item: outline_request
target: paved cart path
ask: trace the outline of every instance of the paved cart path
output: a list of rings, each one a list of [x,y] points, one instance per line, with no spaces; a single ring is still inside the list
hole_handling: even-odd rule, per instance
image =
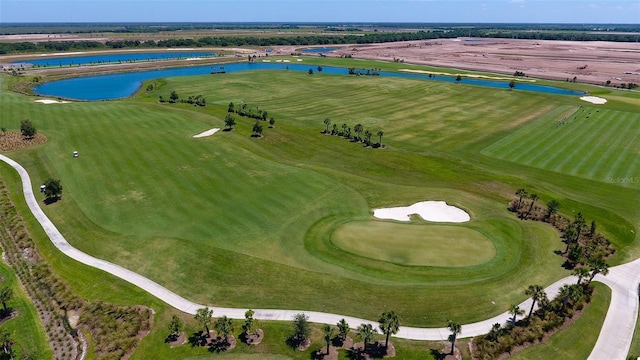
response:
[[[588,360],[625,360],[632,340],[638,313],[638,285],[640,281],[640,259],[632,262],[611,268],[608,276],[596,276],[595,280],[604,283],[612,289],[611,303],[598,339]],[[107,261],[93,257],[76,249],[70,245],[41,209],[35,197],[29,175],[21,165],[4,155],[0,155],[0,159],[17,170],[21,178],[24,196],[30,210],[40,223],[54,245],[67,256],[82,263],[105,271],[139,287],[177,309],[194,315],[196,310],[207,305],[195,303],[132,271]],[[311,322],[333,324],[344,318],[353,329],[364,323],[372,324],[377,330],[377,322],[358,318],[328,313],[299,310],[255,309],[254,318],[264,320],[276,320],[291,321],[294,314],[305,312]],[[450,333],[447,328],[429,328],[401,327],[395,337],[417,340],[447,340]],[[463,324],[460,337],[472,337],[488,333],[494,323],[505,324],[511,316],[506,312],[489,319],[471,324]],[[246,309],[213,307],[209,306],[217,317],[224,315],[236,319],[243,319]],[[556,297],[562,285],[576,282],[576,278],[572,276],[559,280],[544,289],[550,298]],[[531,305],[531,298],[518,305],[527,312]]]

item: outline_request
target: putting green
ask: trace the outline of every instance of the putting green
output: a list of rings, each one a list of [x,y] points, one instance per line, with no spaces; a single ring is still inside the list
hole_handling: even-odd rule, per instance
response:
[[[362,256],[404,265],[457,267],[478,265],[490,261],[496,254],[496,250],[491,240],[478,231],[466,227],[446,225],[399,224],[390,222],[372,221],[358,221],[347,223],[339,227],[332,235],[332,241],[334,245],[346,251],[357,254]]]

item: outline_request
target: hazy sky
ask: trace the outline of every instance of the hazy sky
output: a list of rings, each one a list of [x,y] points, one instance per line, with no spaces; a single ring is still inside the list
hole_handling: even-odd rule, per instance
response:
[[[380,0],[376,1],[360,0],[186,0],[109,0],[0,0],[0,22],[468,22],[537,23],[640,23],[640,0]]]

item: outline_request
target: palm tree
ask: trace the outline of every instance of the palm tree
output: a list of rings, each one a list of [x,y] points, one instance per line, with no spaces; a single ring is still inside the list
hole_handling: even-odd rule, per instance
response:
[[[559,202],[555,200],[551,200],[547,205],[547,208],[545,216],[545,221],[549,221],[554,214],[559,210],[560,206]]]
[[[337,124],[334,123],[333,125],[331,134],[333,135],[338,133],[338,128]]]
[[[363,128],[362,124],[359,124],[359,123],[354,126],[354,132],[355,132],[357,136],[357,140],[360,141],[360,134],[363,130]]]
[[[194,316],[195,319],[204,327],[205,327],[206,333],[205,337],[209,337],[209,330],[208,326],[211,324],[213,313],[213,309],[210,309],[207,307],[203,308],[201,308],[197,310],[195,315]]]
[[[580,285],[582,281],[582,279],[588,276],[589,276],[590,272],[586,267],[577,267],[573,269],[572,274],[573,275],[578,276],[578,279],[577,284]]]
[[[494,323],[489,333],[488,334],[488,338],[492,341],[496,341],[500,332],[501,328],[501,324],[499,323]]]
[[[597,258],[589,261],[589,266],[591,273],[591,275],[587,284],[590,284],[593,280],[597,274],[602,274],[603,276],[607,275],[609,271],[609,267],[607,263],[601,258]]]
[[[578,212],[575,217],[574,221],[572,225],[576,232],[574,241],[577,247],[580,237],[582,231],[586,225],[586,222],[581,212]]]
[[[377,134],[379,137],[379,146],[382,147],[382,140],[381,140],[384,133],[384,132],[380,130],[380,131],[377,132]]]
[[[384,311],[381,315],[378,321],[380,329],[386,336],[385,349],[389,348],[388,347],[389,338],[391,334],[396,334],[399,329],[399,320],[397,316],[394,311]]]
[[[337,323],[338,331],[338,335],[343,342],[347,338],[349,331],[349,325],[344,318]]]
[[[524,314],[524,310],[522,309],[517,305],[511,305],[509,312],[513,317],[512,318],[512,324],[515,326],[517,320],[517,316],[520,316]]]
[[[539,197],[535,194],[532,194],[528,197],[531,199],[531,203],[529,208],[525,215],[524,214],[523,219],[527,219],[534,206],[536,201],[538,198]]]
[[[567,245],[565,250],[564,253],[566,254],[569,250],[570,245],[572,244],[575,236],[575,232],[574,228],[570,224],[564,231],[564,237]]]
[[[345,136],[346,136],[346,133],[347,125],[348,124],[344,123],[342,125],[342,131],[343,129],[342,135]]]
[[[525,189],[521,188],[516,191],[516,195],[520,198],[518,200],[517,207],[515,208],[519,209],[522,205],[522,199],[528,195],[527,191]]]
[[[559,295],[557,295],[563,299],[562,311],[565,308],[570,299],[572,301],[577,301],[583,293],[583,288],[576,284],[569,285],[565,283],[559,290]]]
[[[454,354],[454,346],[458,335],[461,334],[461,325],[457,323],[450,320],[448,323],[448,328],[451,332],[450,338],[451,342],[451,354]]]
[[[329,324],[325,324],[323,327],[324,340],[325,340],[327,348],[326,349],[326,353],[328,356],[331,340],[333,336],[334,330]]]
[[[366,353],[367,346],[371,341],[373,338],[375,334],[375,330],[374,330],[372,325],[367,323],[368,324],[361,324],[357,329],[357,335],[362,339],[364,343],[363,349]]]
[[[217,334],[222,336],[224,337],[224,341],[228,344],[228,338],[229,334],[233,332],[234,328],[232,320],[226,316],[224,316],[215,321],[214,328]]]
[[[529,322],[536,302],[546,295],[542,286],[538,285],[529,285],[529,286],[525,292],[526,295],[531,296],[532,300],[532,303],[528,317],[527,318]]]
[[[13,358],[14,353],[13,355],[12,342],[13,344],[12,334],[6,329],[0,329],[0,345],[2,346],[4,353],[9,355],[12,360]]]
[[[366,130],[364,136],[364,142],[366,146],[369,146],[371,143],[371,139],[372,133],[368,130]]]
[[[330,118],[325,118],[324,121],[323,121],[326,127],[325,133],[328,133],[329,132],[328,128],[331,123],[331,122]]]

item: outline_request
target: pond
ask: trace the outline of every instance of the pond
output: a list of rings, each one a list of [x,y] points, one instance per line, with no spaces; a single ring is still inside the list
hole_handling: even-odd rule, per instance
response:
[[[87,55],[67,57],[52,57],[42,56],[39,58],[28,59],[12,62],[15,64],[30,64],[41,67],[80,65],[85,65],[109,63],[136,62],[137,61],[151,61],[175,59],[199,58],[217,56],[215,52],[197,52],[175,51],[168,51],[164,52],[136,52],[112,54],[105,54]]]
[[[246,63],[239,63],[225,64],[221,66],[202,66],[154,70],[73,78],[50,82],[39,85],[34,90],[35,94],[72,99],[93,101],[100,100],[110,100],[129,97],[137,91],[145,80],[178,76],[202,75],[216,73],[213,77],[225,76],[229,73],[257,70],[273,70],[307,72],[311,70],[317,75],[326,74],[349,75],[349,69],[338,67],[323,66],[321,72],[316,65],[310,65],[290,63]],[[542,85],[518,83],[514,89],[554,94],[567,95],[585,95],[581,92]],[[381,77],[395,77],[419,79],[427,81],[435,81],[456,82],[455,77],[441,76],[432,76],[431,78],[424,74],[378,71],[374,72]],[[482,86],[505,89],[509,88],[507,82],[462,78],[461,83]],[[366,75],[369,70],[361,69],[356,71]]]
[[[301,52],[304,53],[324,53],[334,51],[339,49],[340,48],[332,47],[321,47],[317,48],[312,48],[302,49]]]

